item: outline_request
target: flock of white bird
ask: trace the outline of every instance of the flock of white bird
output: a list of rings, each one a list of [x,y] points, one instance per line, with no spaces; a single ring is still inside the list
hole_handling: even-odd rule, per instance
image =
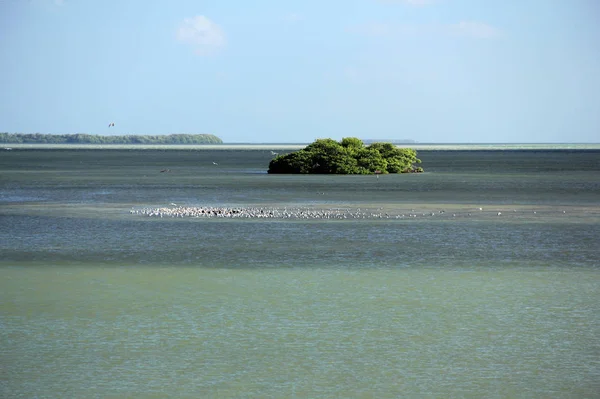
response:
[[[182,206],[172,203],[165,207],[130,209],[131,214],[155,217],[185,218],[189,217],[198,218],[245,218],[292,219],[334,219],[341,220],[364,219],[388,219],[429,218],[433,217],[440,218],[456,218],[473,216],[472,212],[463,212],[448,214],[443,209],[436,212],[425,212],[412,209],[408,212],[386,210],[382,208],[372,209],[350,208],[331,208],[327,209],[300,207],[223,207],[201,206]],[[485,212],[480,206],[476,211],[481,214],[502,216],[502,212],[497,211]],[[530,214],[537,214],[537,211],[529,211]],[[515,208],[512,213],[518,213]],[[520,214],[527,211],[519,211]],[[562,211],[563,215],[567,211]]]

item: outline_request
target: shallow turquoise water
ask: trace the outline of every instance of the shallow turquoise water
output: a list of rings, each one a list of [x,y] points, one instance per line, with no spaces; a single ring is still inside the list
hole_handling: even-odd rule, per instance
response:
[[[13,268],[3,270],[2,311],[3,365],[3,397],[189,397],[497,397],[595,397],[598,391],[599,313],[598,297],[600,284],[597,271],[508,268],[504,270],[447,271],[436,268],[397,270],[298,269],[246,270],[212,270],[192,268],[109,268],[93,267]]]
[[[116,397],[290,398],[452,397],[493,398],[594,398],[600,390],[600,260],[597,244],[600,233],[600,165],[597,151],[420,152],[426,174],[404,176],[271,176],[263,172],[271,151],[122,151],[14,150],[0,156],[0,396],[10,398]],[[153,219],[129,214],[131,207],[168,205],[171,201],[187,205],[240,204],[245,205],[382,208],[417,215],[403,220],[328,221]]]

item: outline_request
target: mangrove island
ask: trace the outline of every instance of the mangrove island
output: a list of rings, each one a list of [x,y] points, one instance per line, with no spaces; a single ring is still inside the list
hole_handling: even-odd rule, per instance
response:
[[[422,168],[414,165],[422,163],[415,150],[407,148],[399,148],[390,143],[373,143],[367,146],[359,138],[344,138],[339,142],[332,139],[319,139],[298,151],[283,155],[279,155],[270,161],[268,173],[279,174],[371,174],[408,173],[423,172]]]

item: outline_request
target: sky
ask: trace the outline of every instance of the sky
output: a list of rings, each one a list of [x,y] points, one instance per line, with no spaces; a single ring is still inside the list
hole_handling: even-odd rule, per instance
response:
[[[594,0],[235,0],[0,0],[0,132],[37,133],[140,134],[211,133],[228,143],[308,143],[318,138],[411,139],[421,143],[600,143],[600,1]]]

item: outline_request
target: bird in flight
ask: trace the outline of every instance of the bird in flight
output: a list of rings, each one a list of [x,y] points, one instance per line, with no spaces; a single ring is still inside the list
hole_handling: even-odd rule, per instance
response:
[[[212,161],[213,165],[218,165],[218,163],[213,161],[213,163]]]
[[[109,123],[108,127],[114,127],[115,126],[114,122],[110,122],[112,123]]]

